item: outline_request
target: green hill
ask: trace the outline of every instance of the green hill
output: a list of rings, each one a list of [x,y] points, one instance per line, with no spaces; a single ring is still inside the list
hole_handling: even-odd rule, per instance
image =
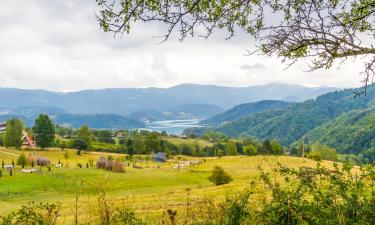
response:
[[[303,136],[298,142],[303,141],[309,144],[316,142],[328,145],[337,149],[340,153],[351,154],[364,154],[367,158],[371,158],[375,159],[375,127],[369,121],[375,114],[375,108],[370,108],[368,109],[351,111],[321,125],[312,130]]]
[[[297,103],[286,109],[276,112],[263,112],[245,117],[218,127],[217,130],[221,131],[232,136],[250,136],[262,139],[277,139],[284,145],[288,145],[300,139],[306,134],[315,128],[334,119],[344,113],[354,110],[366,109],[373,105],[375,101],[375,87],[369,88],[366,96],[355,97],[356,89],[348,89],[341,91],[337,91],[320,96],[315,100],[311,100],[301,103]]]

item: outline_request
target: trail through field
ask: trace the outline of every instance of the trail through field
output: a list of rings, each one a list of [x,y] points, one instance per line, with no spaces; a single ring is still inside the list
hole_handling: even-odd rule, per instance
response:
[[[0,151],[0,153],[2,153],[13,156],[20,156],[17,154],[3,151]]]

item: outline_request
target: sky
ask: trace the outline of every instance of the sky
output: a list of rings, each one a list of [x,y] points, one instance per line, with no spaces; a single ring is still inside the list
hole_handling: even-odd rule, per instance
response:
[[[273,82],[290,83],[311,86],[360,87],[361,77],[359,73],[364,67],[359,61],[349,61],[343,65],[327,70],[308,72],[307,62],[298,63],[289,68],[278,59],[255,55],[247,56],[247,50],[254,50],[254,42],[247,34],[239,33],[229,41],[225,39],[225,33],[218,32],[208,39],[194,38],[188,39],[181,43],[176,38],[172,38],[166,42],[161,44],[159,39],[154,37],[165,33],[165,27],[157,24],[137,24],[129,35],[115,36],[111,33],[105,33],[100,29],[94,15],[97,9],[95,0],[20,0],[14,1],[8,0],[2,2],[0,9],[0,87],[7,87],[31,89],[43,89],[57,91],[72,91],[90,89],[140,87],[168,87],[184,83],[208,84],[228,86],[244,86],[259,85]]]

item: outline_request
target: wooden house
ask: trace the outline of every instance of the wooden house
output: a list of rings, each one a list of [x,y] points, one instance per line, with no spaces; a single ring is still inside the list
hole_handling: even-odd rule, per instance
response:
[[[27,132],[23,131],[22,142],[21,148],[29,148],[33,149],[36,148],[36,145],[33,139],[32,138]]]

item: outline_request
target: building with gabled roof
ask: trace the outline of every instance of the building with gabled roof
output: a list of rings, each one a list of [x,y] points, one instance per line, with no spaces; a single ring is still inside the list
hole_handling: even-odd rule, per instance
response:
[[[34,141],[30,135],[25,131],[23,131],[22,142],[21,148],[32,148],[32,149],[36,148],[36,145]]]

